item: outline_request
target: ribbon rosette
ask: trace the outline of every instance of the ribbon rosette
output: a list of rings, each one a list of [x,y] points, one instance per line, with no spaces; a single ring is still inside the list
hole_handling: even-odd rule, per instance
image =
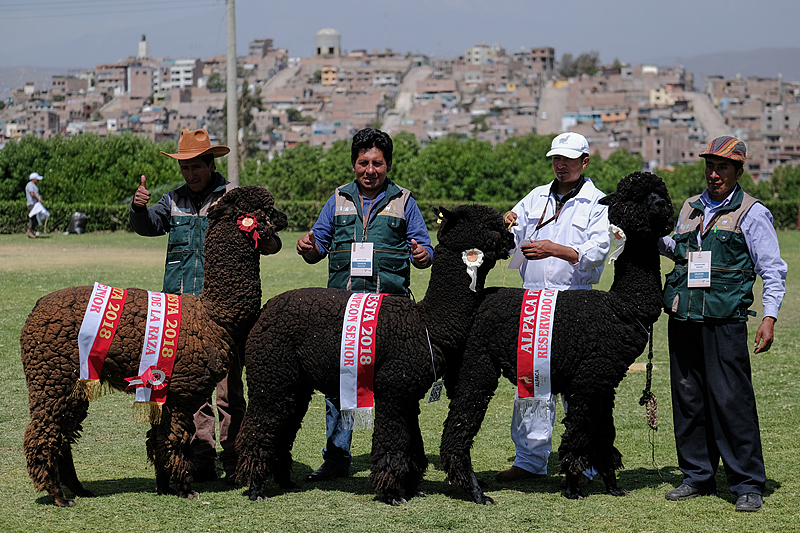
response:
[[[248,234],[250,238],[254,240],[255,248],[258,248],[258,241],[260,237],[257,228],[258,224],[256,218],[250,214],[245,214],[238,217],[237,224],[239,229]]]
[[[608,264],[613,263],[623,252],[626,240],[626,236],[623,230],[614,224],[610,224],[608,229],[610,237],[616,242],[616,248],[608,257]]]
[[[462,252],[462,260],[467,266],[467,272],[471,279],[470,290],[476,293],[477,269],[483,264],[483,252],[478,249],[473,248]]]
[[[150,366],[141,376],[136,376],[124,379],[129,383],[125,390],[129,390],[141,387],[147,387],[153,390],[160,390],[167,386],[166,380],[167,381],[165,372],[159,369],[154,366]]]

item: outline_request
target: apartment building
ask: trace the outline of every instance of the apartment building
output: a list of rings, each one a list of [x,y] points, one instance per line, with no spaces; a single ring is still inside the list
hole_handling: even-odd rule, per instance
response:
[[[54,96],[59,96],[66,97],[70,95],[82,93],[88,91],[88,81],[85,79],[81,79],[75,76],[65,75],[53,75],[51,81],[50,94]]]

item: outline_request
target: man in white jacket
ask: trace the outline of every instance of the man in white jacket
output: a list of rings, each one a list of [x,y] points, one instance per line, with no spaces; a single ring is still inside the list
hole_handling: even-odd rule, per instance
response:
[[[578,133],[567,132],[556,136],[547,155],[551,157],[555,180],[548,184],[535,188],[510,211],[504,215],[505,222],[512,225],[518,247],[512,264],[518,263],[524,288],[533,290],[550,289],[566,290],[589,289],[599,281],[610,246],[607,207],[598,203],[604,195],[583,172],[590,160],[588,140]],[[552,448],[552,433],[555,420],[556,403],[554,394],[548,403],[549,417],[522,416],[516,405],[512,417],[511,433],[516,449],[516,458],[512,467],[495,475],[498,481],[513,481],[546,475],[548,459]],[[568,398],[564,398],[565,408]]]

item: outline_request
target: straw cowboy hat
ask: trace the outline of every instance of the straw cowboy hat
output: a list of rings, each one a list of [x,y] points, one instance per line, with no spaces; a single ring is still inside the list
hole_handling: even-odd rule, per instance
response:
[[[195,158],[207,154],[212,154],[215,158],[223,156],[230,152],[230,148],[222,145],[212,146],[210,140],[208,133],[205,129],[198,129],[193,131],[185,130],[181,132],[178,145],[179,149],[177,154],[171,154],[161,151],[161,153],[177,160],[185,160]]]

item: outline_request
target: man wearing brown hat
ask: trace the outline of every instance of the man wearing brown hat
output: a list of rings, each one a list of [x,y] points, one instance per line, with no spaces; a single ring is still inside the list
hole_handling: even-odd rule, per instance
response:
[[[151,195],[146,186],[146,179],[143,175],[129,210],[130,225],[139,235],[152,236],[169,235],[163,289],[167,293],[200,295],[203,282],[204,238],[208,223],[207,214],[209,208],[229,190],[235,187],[216,171],[215,158],[229,154],[230,148],[220,145],[212,146],[207,130],[181,131],[178,154],[161,153],[178,161],[185,184],[163,195],[154,206],[146,207]],[[216,401],[220,419],[220,443],[223,449],[220,457],[227,479],[232,481],[236,465],[234,443],[246,409],[242,381],[242,367],[240,358],[234,358],[228,377],[217,385]],[[209,399],[194,416],[196,432],[191,442],[197,458],[197,470],[194,480],[199,482],[217,479],[215,462],[216,452],[214,411]],[[280,239],[276,236],[265,248],[265,253],[276,253],[280,248]]]
[[[666,493],[666,500],[678,501],[716,493],[715,475],[721,458],[731,492],[737,496],[735,511],[759,511],[766,479],[750,364],[746,320],[757,313],[749,310],[754,298],[752,289],[757,273],[763,280],[763,315],[755,336],[754,354],[766,352],[774,341],[774,326],[785,291],[786,263],[781,259],[777,236],[770,211],[738,185],[746,158],[745,143],[733,137],[724,136],[712,140],[700,156],[704,158],[707,189],[684,202],[674,235],[661,240],[662,253],[675,260],[675,267],[666,279],[663,302],[669,317],[668,331],[674,428],[679,466],[684,476],[682,485]]]

